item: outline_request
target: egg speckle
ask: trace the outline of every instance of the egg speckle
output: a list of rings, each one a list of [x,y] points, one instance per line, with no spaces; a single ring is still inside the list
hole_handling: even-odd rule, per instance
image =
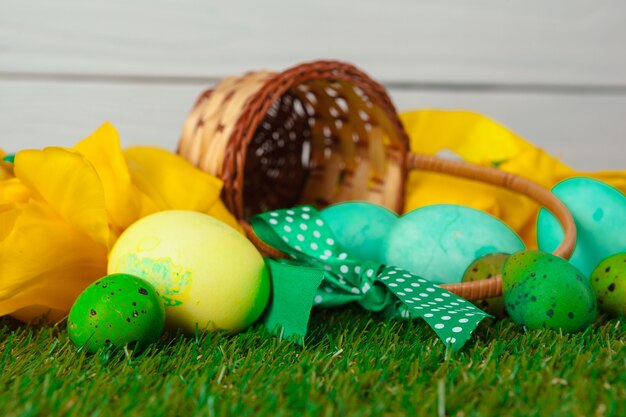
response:
[[[151,343],[157,341],[163,331],[165,320],[165,309],[161,298],[157,292],[150,284],[135,276],[124,274],[114,274],[100,279],[89,286],[79,295],[71,309],[68,320],[68,331],[70,339],[76,346],[93,353],[99,349],[108,346],[118,347],[126,345],[134,345],[135,349],[141,350]]]
[[[598,264],[592,273],[591,278],[591,284],[597,298],[599,309],[611,316],[626,316],[626,253],[619,253],[608,257]]]
[[[544,327],[554,329],[560,329],[566,332],[573,332],[582,330],[592,323],[596,317],[596,304],[594,294],[588,281],[579,270],[563,259],[542,251],[527,250],[518,252],[510,256],[505,263],[502,276],[505,307],[512,320],[519,325],[531,329],[538,329]]]
[[[463,278],[463,282],[477,281],[485,279],[492,279],[501,274],[503,266],[510,254],[500,253],[495,253],[482,256],[471,263],[465,272]],[[498,318],[502,318],[506,316],[506,310],[504,306],[503,296],[491,298],[478,300],[474,302],[475,305],[488,313],[493,315]]]

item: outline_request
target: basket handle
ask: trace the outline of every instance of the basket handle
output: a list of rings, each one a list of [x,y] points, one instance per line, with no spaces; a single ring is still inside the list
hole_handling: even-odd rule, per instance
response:
[[[480,166],[466,162],[449,160],[434,156],[425,155],[408,152],[406,159],[407,169],[428,171],[441,173],[487,183],[515,191],[532,199],[550,211],[558,220],[564,231],[564,238],[560,245],[552,254],[568,260],[571,256],[576,246],[576,226],[572,215],[563,203],[547,189],[532,181],[511,173],[494,168]],[[500,274],[492,278],[478,281],[441,285],[441,287],[453,293],[470,301],[501,296],[502,292],[502,279]],[[280,258],[286,258],[286,255],[262,241],[254,232],[251,226],[247,223],[243,223],[244,230],[251,241],[261,252],[271,257]]]

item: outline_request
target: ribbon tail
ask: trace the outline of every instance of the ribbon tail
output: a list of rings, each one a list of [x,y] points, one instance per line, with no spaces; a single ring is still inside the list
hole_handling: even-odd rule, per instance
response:
[[[446,345],[450,347],[453,352],[456,352],[462,349],[466,342],[471,338],[473,331],[477,328],[481,321],[487,318],[491,318],[492,316],[481,314],[467,313],[475,315],[468,317],[464,317],[469,321],[461,326],[455,327],[446,326],[445,328],[441,328],[437,327],[442,323],[426,318],[424,318],[429,325]],[[465,320],[462,317],[461,320]]]
[[[280,262],[272,259],[266,259],[266,263],[271,275],[271,294],[269,304],[260,320],[268,331],[278,336],[282,339],[289,340],[302,345],[307,332],[309,319],[317,291],[323,280],[325,271],[318,268],[314,268]]]
[[[473,332],[484,318],[492,317],[469,302],[418,276],[396,267],[385,267],[376,279],[383,283],[406,307],[404,317],[422,317],[443,342],[455,352],[461,349],[471,336]]]

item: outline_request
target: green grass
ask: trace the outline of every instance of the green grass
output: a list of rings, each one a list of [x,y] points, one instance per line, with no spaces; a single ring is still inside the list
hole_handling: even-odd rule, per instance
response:
[[[40,328],[21,326],[7,319],[0,320],[0,416],[212,416],[226,415],[241,416],[433,416],[444,415],[453,416],[626,416],[626,332],[620,320],[601,320],[582,334],[564,335],[548,330],[525,332],[506,320],[481,326],[461,353],[450,354],[423,322],[387,321],[349,309],[314,313],[310,335],[304,348],[279,340],[258,327],[237,335],[212,334],[195,338],[164,336],[161,342],[140,355],[134,357],[121,350],[90,355],[77,351],[69,341],[64,325]]]

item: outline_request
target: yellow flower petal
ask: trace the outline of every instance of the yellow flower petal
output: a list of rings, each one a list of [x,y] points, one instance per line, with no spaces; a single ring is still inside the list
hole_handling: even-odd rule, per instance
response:
[[[168,151],[154,147],[132,147],[124,151],[127,160],[132,180],[136,187],[154,203],[155,211],[176,209],[196,211],[209,214],[240,230],[236,221],[223,205],[219,198],[223,183],[218,179],[201,171],[182,158]]]
[[[105,123],[90,136],[76,145],[74,149],[85,157],[94,167],[100,179],[104,191],[106,207],[109,217],[109,222],[116,235],[138,219],[142,212],[140,195],[132,184],[127,164],[121,149],[119,137],[115,128],[109,123]]]
[[[0,181],[6,179],[13,177],[13,164],[8,162],[3,161],[3,158],[7,155],[1,148],[0,150]]]
[[[5,203],[0,203],[0,241],[6,238],[13,229],[15,222],[20,214],[21,214],[21,210],[16,208],[13,204]]]
[[[220,195],[222,184],[220,180],[199,170],[180,157],[166,150],[154,147],[132,147],[125,150],[125,154],[133,181],[141,191],[154,201],[158,208],[162,210],[171,209],[182,209],[205,212]]]
[[[21,207],[28,203],[31,198],[31,193],[17,178],[5,179],[7,180],[0,181],[0,241],[2,240],[10,233],[14,226],[15,221],[21,212]]]
[[[27,203],[30,199],[32,197],[32,193],[30,191],[21,181],[16,178],[12,178],[0,182],[0,203],[23,204]]]
[[[52,323],[60,321],[68,315],[67,311],[58,310],[39,305],[31,305],[15,311],[10,315],[13,317],[24,322],[45,323]]]
[[[15,175],[33,194],[34,198],[50,206],[56,215],[61,219],[84,233],[96,242],[107,247],[109,243],[109,233],[103,188],[97,173],[91,164],[83,157],[77,153],[61,148],[47,148],[43,150],[29,150],[18,152],[15,161]]]
[[[241,233],[244,233],[243,229],[237,220],[230,212],[223,203],[221,199],[217,199],[213,205],[209,209],[206,213],[207,214],[229,225]]]
[[[93,240],[72,225],[64,222],[53,210],[40,203],[34,201],[23,209],[15,220],[11,231],[0,243],[0,315],[5,315],[24,308],[36,305],[67,312],[78,295],[84,288],[96,279],[106,274],[107,246]]]

